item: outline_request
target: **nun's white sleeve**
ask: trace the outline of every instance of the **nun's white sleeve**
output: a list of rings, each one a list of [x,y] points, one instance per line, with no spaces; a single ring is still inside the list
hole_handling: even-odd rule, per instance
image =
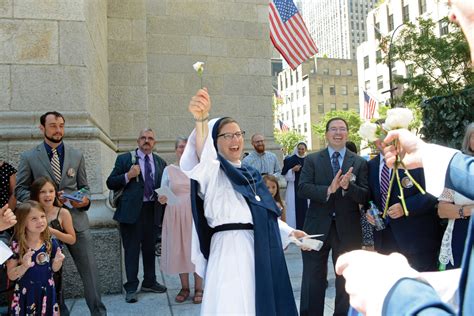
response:
[[[279,219],[278,218],[278,222],[283,248],[284,249],[287,247],[290,241],[289,240],[289,236],[294,230],[294,228],[290,227],[288,224],[283,221]]]

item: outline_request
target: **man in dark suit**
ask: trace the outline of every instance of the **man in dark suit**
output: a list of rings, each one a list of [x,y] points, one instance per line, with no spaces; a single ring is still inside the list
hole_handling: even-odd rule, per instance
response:
[[[388,168],[381,154],[369,161],[368,165],[369,173],[369,184],[371,199],[376,205],[380,212],[384,211],[385,203],[388,203],[385,229],[374,232],[374,245],[377,252],[384,254],[389,254],[393,252],[399,252],[406,256],[412,267],[419,271],[437,271],[437,257],[441,242],[440,227],[436,209],[437,199],[430,194],[423,195],[414,185],[403,170],[398,171],[409,215],[405,216],[400,200],[400,191],[395,179],[389,199],[387,202],[388,184],[393,170]],[[425,180],[422,167],[409,171],[413,178],[421,187],[425,188]],[[370,223],[374,223],[373,217],[369,213],[367,217]]]
[[[162,207],[157,201],[157,196],[154,190],[160,186],[162,174],[167,163],[157,155],[152,153],[156,141],[154,132],[150,128],[141,131],[137,140],[138,147],[135,151],[135,164],[132,164],[132,155],[128,152],[117,157],[114,168],[107,180],[107,187],[111,190],[118,190],[123,189],[123,193],[118,202],[117,209],[113,218],[120,223],[120,230],[125,256],[125,265],[127,281],[124,285],[126,293],[125,301],[129,303],[137,302],[137,291],[139,283],[138,277],[140,248],[142,249],[142,255],[144,274],[141,290],[147,292],[163,293],[167,290],[165,286],[159,284],[156,280],[154,251],[158,225],[161,218]]]
[[[62,198],[63,193],[72,193],[80,189],[89,190],[84,158],[81,152],[63,143],[65,119],[62,114],[54,111],[43,114],[40,118],[40,129],[44,135],[44,141],[35,148],[23,153],[21,157],[17,175],[17,185],[15,191],[16,196],[19,201],[27,201],[30,197],[30,186],[34,180],[40,177],[47,177],[56,182],[60,199],[69,210],[72,216],[74,228],[76,232],[76,244],[67,246],[83,282],[86,302],[92,315],[106,315],[106,308],[102,302],[98,284],[98,273],[95,259],[92,249],[92,238],[89,228],[89,220],[86,212],[90,206],[90,201],[87,193],[80,203]],[[68,314],[65,304],[61,304],[61,314]]]
[[[323,315],[325,294],[327,282],[327,264],[329,253],[332,249],[333,264],[341,254],[347,251],[361,248],[362,240],[359,205],[366,203],[368,196],[367,164],[364,159],[347,150],[345,146],[348,135],[348,124],[343,118],[333,118],[326,123],[326,132],[327,148],[307,156],[300,178],[298,197],[311,199],[307,212],[303,230],[309,234],[323,234],[324,245],[320,251],[303,252],[303,270],[300,311],[301,315]],[[336,295],[334,315],[346,315],[349,307],[349,300],[344,288],[344,279],[340,276],[336,276]]]

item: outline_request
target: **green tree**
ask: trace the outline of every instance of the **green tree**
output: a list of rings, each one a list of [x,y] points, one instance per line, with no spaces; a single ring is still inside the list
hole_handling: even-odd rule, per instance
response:
[[[290,154],[291,154],[293,150],[299,142],[304,141],[305,141],[305,136],[295,131],[282,132],[282,131],[275,130],[274,134],[275,142],[281,145],[283,149],[285,155]]]
[[[400,103],[406,106],[416,107],[424,100],[436,96],[445,95],[460,91],[466,87],[474,84],[474,75],[471,69],[468,44],[459,27],[445,19],[439,23],[447,23],[451,31],[440,37],[435,34],[438,24],[430,19],[417,18],[418,24],[407,22],[398,35],[396,35],[391,47],[389,47],[390,37],[384,37],[381,42],[380,47],[386,53],[390,50],[392,57],[392,61],[402,61],[407,68],[407,77],[398,76],[394,78],[395,83],[405,84],[405,89],[402,96],[398,98],[395,103]],[[388,55],[386,54],[385,60],[388,65]]]
[[[353,110],[348,111],[333,111],[329,112],[324,115],[319,123],[312,126],[313,130],[319,137],[324,138],[326,132],[325,127],[326,129],[326,123],[332,118],[336,117],[340,117],[346,120],[349,126],[349,133],[348,140],[352,141],[356,144],[359,149],[361,142],[361,137],[359,136],[358,131],[362,122],[359,114]]]

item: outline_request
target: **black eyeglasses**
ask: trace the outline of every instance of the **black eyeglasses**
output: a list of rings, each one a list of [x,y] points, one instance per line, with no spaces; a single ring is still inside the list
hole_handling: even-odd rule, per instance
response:
[[[231,140],[235,137],[239,140],[245,136],[245,131],[237,131],[239,132],[231,133],[225,133],[217,135],[217,137],[223,137],[226,141],[230,141]]]

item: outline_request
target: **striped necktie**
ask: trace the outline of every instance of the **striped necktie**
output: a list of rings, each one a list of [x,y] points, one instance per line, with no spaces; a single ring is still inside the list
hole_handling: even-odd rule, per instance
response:
[[[336,175],[340,168],[339,161],[339,159],[340,153],[336,151],[336,152],[333,153],[331,157],[331,160],[333,172],[333,176],[337,176]]]
[[[383,165],[380,177],[380,186],[381,200],[382,204],[381,205],[383,211],[387,202],[387,197],[389,186],[390,178],[390,174],[389,169],[385,163],[385,160],[383,160]]]
[[[59,185],[61,181],[61,169],[60,162],[57,150],[56,148],[52,148],[52,157],[50,162],[56,183],[57,184]]]

